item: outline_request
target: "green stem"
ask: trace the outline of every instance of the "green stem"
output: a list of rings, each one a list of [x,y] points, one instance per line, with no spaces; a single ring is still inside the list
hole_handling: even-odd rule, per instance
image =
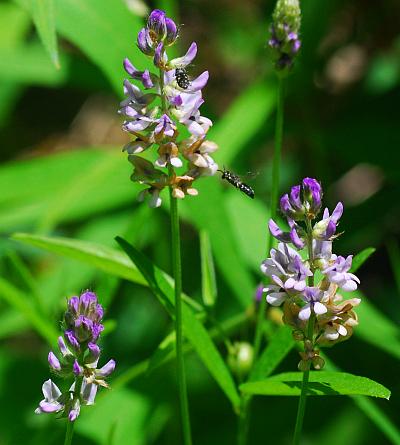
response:
[[[182,325],[182,301],[181,297],[182,291],[182,280],[180,235],[178,209],[178,204],[177,199],[173,197],[173,190],[170,186],[170,213],[171,223],[172,245],[172,249],[173,271],[175,283],[174,289],[175,291],[175,320],[176,342],[176,348],[177,368],[179,392],[181,411],[181,417],[184,441],[184,445],[192,445],[191,433],[187,393],[186,380],[184,364],[183,338]],[[170,166],[170,175],[172,170]]]
[[[272,172],[272,182],[270,208],[270,218],[274,219],[276,217],[279,193],[280,171],[283,134],[284,112],[284,78],[278,77],[277,100],[277,110],[275,126],[275,139]],[[256,363],[261,347],[266,306],[266,299],[262,298],[259,306],[254,341],[254,363]],[[249,428],[250,416],[251,396],[242,405],[242,411],[239,421],[239,445],[245,445],[247,440],[247,433]],[[273,238],[268,230],[267,237],[267,257],[273,245]]]
[[[66,434],[65,438],[64,445],[71,445],[72,443],[73,432],[74,422],[69,421],[69,419],[66,420],[67,424]]]
[[[293,440],[293,445],[298,445],[300,442],[302,431],[305,412],[310,370],[310,362],[308,362],[307,369],[303,373],[302,387],[299,401],[294,435]],[[312,276],[308,277],[308,286],[314,286],[314,259],[312,245],[312,229],[311,222],[308,218],[306,221],[307,231],[307,239],[308,257],[312,274]],[[316,317],[311,306],[311,314],[307,328],[307,340],[310,340],[313,345],[314,343],[314,328]]]

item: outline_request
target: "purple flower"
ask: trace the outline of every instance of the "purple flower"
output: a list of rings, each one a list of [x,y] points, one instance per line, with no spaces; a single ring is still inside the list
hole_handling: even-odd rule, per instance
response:
[[[38,407],[35,411],[36,414],[48,413],[61,412],[64,408],[64,404],[60,402],[62,393],[54,382],[50,379],[43,383],[42,388],[43,396],[44,394],[44,399],[40,402]]]
[[[305,246],[304,237],[304,231],[301,227],[296,224],[294,220],[288,218],[288,222],[290,227],[290,232],[283,232],[275,222],[274,220],[270,219],[269,222],[269,228],[271,235],[280,241],[284,243],[292,243],[296,248],[301,249]]]
[[[329,211],[326,207],[323,214],[323,219],[314,225],[312,234],[315,239],[325,241],[331,240],[334,236],[337,228],[337,224],[343,213],[343,205],[340,201],[336,206],[331,216],[329,213]]]
[[[167,114],[163,114],[158,121],[158,123],[156,127],[155,128],[154,132],[156,135],[160,135],[162,137],[164,136],[173,137],[175,132],[177,128],[175,124],[170,118]]]
[[[133,64],[132,64],[128,58],[124,58],[123,65],[126,72],[134,79],[138,80],[142,82],[144,88],[147,89],[153,88],[155,85],[156,80],[156,76],[150,74],[149,70],[141,71],[137,70]]]
[[[302,296],[304,300],[307,304],[302,307],[298,315],[300,320],[308,320],[311,315],[311,311],[318,315],[321,315],[327,312],[326,306],[321,302],[322,297],[323,299],[324,294],[319,288],[315,287],[306,287]]]
[[[294,293],[298,293],[304,290],[306,286],[306,278],[312,274],[308,266],[302,260],[299,254],[285,243],[278,243],[278,249],[271,249],[271,257],[265,260],[261,265],[261,271],[266,275],[272,278],[276,285],[288,292]]]
[[[356,290],[360,282],[359,278],[355,275],[349,272],[352,264],[352,254],[345,258],[341,256],[332,255],[333,264],[329,266],[322,270],[322,273],[325,274],[330,282],[335,284],[339,287],[346,291],[352,291]]]

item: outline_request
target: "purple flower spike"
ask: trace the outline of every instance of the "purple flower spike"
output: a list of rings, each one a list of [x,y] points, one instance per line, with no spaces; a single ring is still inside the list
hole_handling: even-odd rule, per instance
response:
[[[61,370],[61,366],[60,362],[53,352],[51,350],[48,355],[48,361],[51,368],[55,371],[59,371]]]
[[[147,28],[153,41],[157,41],[158,42],[164,39],[166,35],[167,30],[166,23],[166,15],[164,11],[156,9],[150,13],[147,24]]]
[[[174,43],[178,36],[178,30],[176,25],[175,22],[171,19],[167,17],[165,20],[166,28],[166,34],[165,41],[164,41],[167,46],[171,45]]]

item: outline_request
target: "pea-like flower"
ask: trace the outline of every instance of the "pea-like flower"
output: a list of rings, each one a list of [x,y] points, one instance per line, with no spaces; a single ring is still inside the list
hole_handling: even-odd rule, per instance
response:
[[[179,33],[175,22],[161,10],[155,9],[150,13],[145,27],[140,30],[137,41],[139,49],[152,59],[156,72],[149,69],[140,70],[126,57],[123,62],[123,67],[133,82],[139,82],[144,91],[128,80],[124,80],[124,91],[126,98],[121,102],[119,113],[126,118],[121,128],[135,138],[122,149],[129,154],[128,160],[134,164],[134,171],[130,179],[147,185],[147,188],[140,192],[139,199],[143,201],[146,195],[150,196],[149,203],[150,207],[159,207],[162,202],[162,190],[166,187],[171,188],[173,197],[181,199],[188,195],[194,196],[199,193],[191,184],[201,177],[213,175],[217,172],[218,166],[210,155],[218,148],[216,144],[206,139],[207,133],[212,124],[211,120],[201,115],[200,108],[204,102],[201,90],[208,84],[209,72],[205,71],[192,79],[189,68],[197,54],[197,45],[194,41],[183,56],[169,59],[167,52],[169,47],[175,43]],[[150,170],[147,159],[141,165],[137,155],[154,147],[158,155],[154,163],[154,168]],[[192,136],[187,140],[180,140],[180,129],[184,126]],[[182,169],[179,173],[174,169]]]
[[[339,220],[343,213],[343,205],[339,202],[332,213],[325,209],[320,221],[314,222],[318,215],[322,206],[323,191],[320,183],[312,178],[304,178],[300,185],[293,186],[288,194],[284,194],[280,201],[280,208],[288,223],[289,231],[284,231],[272,220],[268,221],[271,234],[280,241],[277,249],[271,249],[270,257],[262,262],[261,271],[271,279],[271,283],[263,287],[267,302],[273,306],[283,306],[283,321],[294,329],[293,334],[295,339],[304,342],[304,352],[301,353],[300,370],[308,370],[311,363],[315,369],[320,369],[325,365],[315,345],[330,345],[347,339],[352,335],[353,329],[358,323],[354,309],[361,301],[355,298],[343,301],[341,296],[336,293],[339,288],[348,291],[355,291],[360,283],[357,276],[350,272],[352,264],[352,255],[344,257],[332,253],[333,242],[337,236],[336,232]]]
[[[79,416],[81,405],[93,405],[98,386],[109,387],[105,379],[115,370],[115,360],[110,360],[102,367],[97,370],[97,364],[99,360],[101,351],[97,343],[104,326],[101,323],[104,313],[103,307],[99,303],[95,293],[87,291],[78,296],[71,297],[68,301],[67,309],[64,315],[64,334],[58,338],[58,345],[61,356],[60,358],[51,350],[48,355],[48,360],[50,368],[55,375],[62,378],[74,380],[68,391],[62,392],[52,380],[48,380],[41,386],[44,397],[35,412],[39,414],[48,413],[59,413],[63,417],[67,417],[72,423]]]

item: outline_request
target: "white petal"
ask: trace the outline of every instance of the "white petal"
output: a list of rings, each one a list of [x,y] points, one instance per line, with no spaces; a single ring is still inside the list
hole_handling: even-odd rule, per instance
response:
[[[311,311],[310,304],[307,304],[301,309],[298,315],[300,320],[307,320],[309,319],[311,315]]]
[[[180,159],[177,157],[171,157],[170,159],[170,163],[175,167],[180,168],[178,167],[182,167],[183,164],[182,163],[181,159]]]
[[[338,326],[337,330],[340,335],[345,336],[347,335],[347,329],[342,325],[338,325]]]
[[[315,302],[313,308],[315,313],[319,315],[323,314],[327,312],[327,308],[323,304],[319,302]]]
[[[50,379],[46,381],[45,381],[42,386],[42,391],[46,401],[51,402],[56,401],[61,394],[61,392],[55,383]]]
[[[286,293],[282,292],[276,292],[269,294],[266,299],[268,303],[274,306],[279,306],[283,303],[286,298]]]

